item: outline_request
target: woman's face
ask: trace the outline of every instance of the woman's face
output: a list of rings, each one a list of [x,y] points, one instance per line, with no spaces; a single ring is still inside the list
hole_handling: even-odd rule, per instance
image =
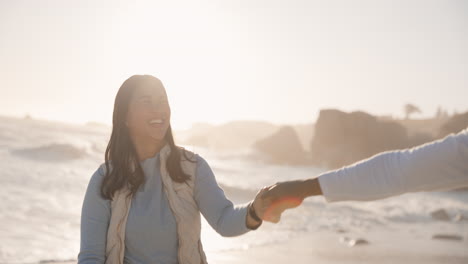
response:
[[[131,98],[127,116],[127,123],[132,139],[136,137],[140,140],[156,141],[160,141],[164,139],[167,130],[170,124],[170,109],[166,93],[162,83],[158,82],[152,82],[136,89]]]

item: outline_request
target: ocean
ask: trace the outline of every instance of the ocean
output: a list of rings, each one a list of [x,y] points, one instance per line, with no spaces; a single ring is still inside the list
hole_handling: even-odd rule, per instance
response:
[[[5,117],[0,117],[0,263],[36,263],[49,261],[76,260],[79,252],[80,236],[80,217],[83,198],[91,175],[103,161],[105,148],[110,134],[110,128],[99,124],[79,125],[40,120]],[[297,208],[285,212],[280,223],[274,224],[265,222],[259,229],[238,237],[227,238],[219,236],[204,220],[202,224],[202,240],[207,255],[233,251],[251,250],[259,246],[282,243],[304,234],[336,234],[338,243],[350,248],[349,238],[361,238],[372,244],[372,234],[382,231],[407,237],[416,248],[420,240],[430,241],[436,235],[456,235],[459,239],[442,239],[441,245],[456,254],[463,254],[464,248],[468,253],[468,191],[451,191],[451,192],[413,193],[371,202],[350,202],[328,203],[321,197],[308,198]],[[184,146],[205,158],[215,173],[216,179],[227,195],[236,204],[243,203],[252,199],[260,188],[282,181],[315,177],[326,169],[307,166],[277,166],[246,158],[245,151],[234,153],[222,153],[207,149],[191,146]],[[441,208],[450,216],[446,222],[432,218],[431,213]]]

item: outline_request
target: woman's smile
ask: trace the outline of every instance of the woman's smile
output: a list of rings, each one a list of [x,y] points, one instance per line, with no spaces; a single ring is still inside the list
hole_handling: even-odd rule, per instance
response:
[[[167,122],[165,118],[154,118],[156,119],[151,119],[148,123],[151,128],[155,128],[160,129],[165,127],[165,123]]]

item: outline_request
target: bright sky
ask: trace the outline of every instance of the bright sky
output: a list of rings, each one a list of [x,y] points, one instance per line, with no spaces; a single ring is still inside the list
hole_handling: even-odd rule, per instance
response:
[[[116,92],[124,80],[134,74],[151,74],[161,79],[167,90],[172,110],[172,124],[177,129],[187,128],[194,122],[222,123],[232,120],[264,120],[276,123],[314,123],[321,108],[337,108],[345,111],[362,110],[375,114],[402,117],[404,103],[412,103],[420,107],[425,117],[433,116],[439,104],[451,113],[468,111],[468,1],[408,1],[335,1],[287,0],[184,1],[48,0],[0,0],[0,77],[1,83],[0,114],[22,116],[28,113],[34,117],[73,122],[97,121],[110,124]]]

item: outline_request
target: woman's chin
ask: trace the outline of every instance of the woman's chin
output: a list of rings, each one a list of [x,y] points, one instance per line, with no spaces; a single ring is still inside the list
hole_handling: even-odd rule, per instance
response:
[[[154,134],[150,134],[151,139],[153,139],[155,141],[163,141],[165,138],[165,134],[159,133],[152,133]]]
[[[163,141],[164,140],[164,136],[158,136],[152,135],[151,137],[153,141],[158,142]]]

